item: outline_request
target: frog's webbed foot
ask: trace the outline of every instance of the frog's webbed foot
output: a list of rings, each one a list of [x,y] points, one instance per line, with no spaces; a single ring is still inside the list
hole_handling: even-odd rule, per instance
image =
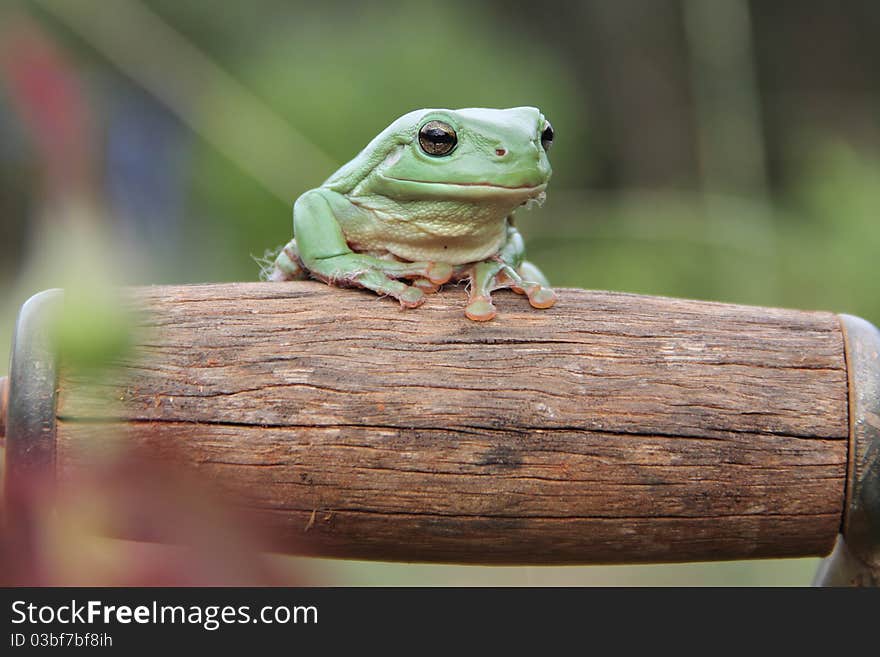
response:
[[[451,278],[453,271],[451,265],[437,262],[406,262],[391,260],[386,260],[354,253],[349,253],[318,261],[310,268],[313,275],[333,285],[364,287],[379,294],[393,297],[398,300],[403,307],[410,308],[418,307],[424,303],[427,286],[440,286]],[[414,279],[414,285],[408,285],[396,279]]]
[[[381,272],[373,270],[369,270],[361,272],[357,272],[344,280],[338,279],[331,283],[344,284],[366,288],[382,295],[390,296],[398,300],[402,307],[413,308],[420,306],[425,302],[425,294],[421,289],[406,284],[388,276]]]
[[[488,321],[496,317],[497,311],[491,299],[491,292],[501,288],[510,288],[517,293],[526,295],[531,305],[536,308],[545,309],[554,305],[557,299],[556,293],[548,285],[542,274],[531,263],[524,263],[518,271],[499,258],[478,263],[470,269],[469,298],[465,313],[468,318],[475,321]]]
[[[439,291],[441,285],[432,282],[426,278],[416,278],[411,281],[412,286],[419,289],[425,294],[433,294]]]

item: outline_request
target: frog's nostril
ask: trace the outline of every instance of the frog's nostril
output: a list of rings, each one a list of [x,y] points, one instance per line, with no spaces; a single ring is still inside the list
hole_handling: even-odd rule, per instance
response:
[[[496,148],[495,153],[498,157],[502,157],[507,154],[507,150],[503,148]]]

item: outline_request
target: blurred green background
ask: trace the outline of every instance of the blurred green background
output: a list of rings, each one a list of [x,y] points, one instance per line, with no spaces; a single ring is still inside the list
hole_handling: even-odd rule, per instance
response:
[[[553,179],[545,206],[518,214],[530,256],[556,285],[846,312],[880,323],[880,295],[875,284],[880,239],[880,4],[872,0],[746,2],[742,0],[650,0],[380,2],[152,0],[5,0],[0,7],[0,356],[7,359],[15,312],[27,296],[50,285],[77,289],[94,302],[103,286],[136,283],[256,280],[256,257],[290,239],[292,201],[349,159],[394,118],[413,108],[537,105],[554,124]],[[290,560],[322,584],[806,584],[816,560],[603,568],[466,568]],[[110,309],[91,324],[113,326]]]

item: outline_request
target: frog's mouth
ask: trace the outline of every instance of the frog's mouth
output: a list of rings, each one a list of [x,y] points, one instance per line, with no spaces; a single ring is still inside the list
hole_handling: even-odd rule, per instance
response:
[[[522,197],[532,197],[537,196],[546,190],[547,182],[536,185],[525,184],[516,186],[508,186],[486,182],[449,182],[423,181],[411,179],[382,176],[383,180],[390,185],[397,188],[401,191],[417,191],[421,193],[428,192],[431,196],[452,195],[457,196],[461,195],[468,196],[480,194],[499,195],[508,195]]]

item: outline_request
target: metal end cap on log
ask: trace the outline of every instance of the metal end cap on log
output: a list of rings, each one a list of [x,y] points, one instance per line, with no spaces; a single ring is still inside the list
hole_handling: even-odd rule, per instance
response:
[[[64,293],[57,288],[37,293],[22,306],[16,325],[12,348],[10,371],[5,387],[3,414],[5,433],[5,476],[6,502],[12,518],[15,514],[19,491],[35,480],[50,481],[54,474],[56,410],[57,358],[52,345],[50,316],[62,301]]]
[[[822,586],[880,586],[880,330],[866,320],[850,315],[840,315],[844,334],[850,396],[849,400],[850,428],[846,505],[841,534],[832,553],[820,566],[814,584]]]
[[[0,439],[5,438],[6,432],[6,423],[8,403],[8,396],[9,390],[8,377],[0,377]]]

